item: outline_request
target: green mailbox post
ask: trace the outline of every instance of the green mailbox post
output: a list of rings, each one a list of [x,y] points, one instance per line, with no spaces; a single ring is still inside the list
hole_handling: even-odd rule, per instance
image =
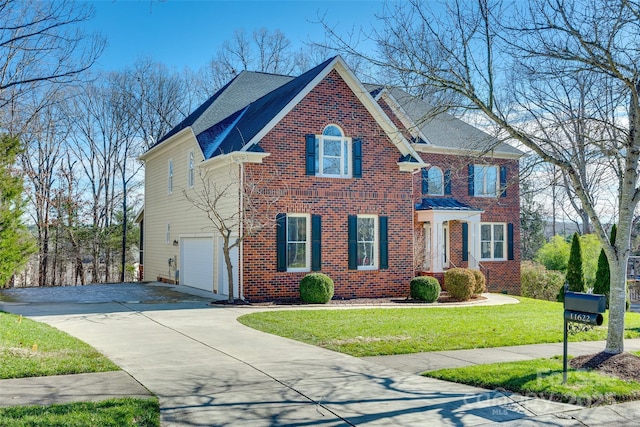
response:
[[[567,291],[565,285],[564,304],[564,336],[563,359],[563,383],[566,383],[567,379],[568,341],[568,323],[571,322],[585,324],[593,326],[600,326],[603,322],[603,314],[606,310],[606,296],[599,294],[591,294]]]

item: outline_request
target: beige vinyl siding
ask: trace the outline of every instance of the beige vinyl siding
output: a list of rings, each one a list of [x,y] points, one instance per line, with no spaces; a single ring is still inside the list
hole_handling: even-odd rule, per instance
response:
[[[159,277],[174,280],[176,271],[180,269],[180,238],[206,236],[214,239],[214,257],[211,261],[214,267],[214,288],[218,289],[215,280],[217,276],[217,231],[205,213],[193,206],[185,197],[184,192],[191,193],[201,191],[202,187],[200,173],[204,171],[198,166],[203,160],[202,152],[191,134],[179,134],[172,140],[165,142],[166,147],[160,147],[145,159],[145,247],[144,272],[145,280],[155,280]],[[237,172],[238,167],[235,163],[208,172],[206,176],[215,179],[218,184],[231,183],[224,209],[237,212],[238,196]],[[192,149],[195,155],[195,171],[194,188],[188,188],[188,156]],[[173,192],[169,195],[167,191],[168,179],[168,170],[167,166],[169,159],[173,159]],[[167,224],[170,224],[170,244],[166,243]],[[171,267],[168,262],[169,258],[174,260]],[[174,246],[172,241],[177,241],[178,245]]]

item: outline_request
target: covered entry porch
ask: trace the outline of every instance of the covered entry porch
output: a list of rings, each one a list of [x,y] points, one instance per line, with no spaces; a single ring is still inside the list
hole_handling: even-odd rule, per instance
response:
[[[416,207],[416,218],[420,239],[416,244],[417,260],[417,268],[424,273],[438,277],[442,275],[448,268],[459,267],[466,267],[476,269],[480,269],[480,227],[482,210],[476,209],[451,198],[425,198]]]

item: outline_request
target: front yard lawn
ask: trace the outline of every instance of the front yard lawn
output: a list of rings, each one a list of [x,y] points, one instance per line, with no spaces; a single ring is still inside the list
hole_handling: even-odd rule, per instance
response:
[[[83,342],[67,334],[47,325],[9,313],[0,312],[0,375],[0,379],[16,378],[110,371],[119,370],[120,368],[90,346]]]
[[[112,427],[130,426],[143,427],[153,427],[160,426],[159,406],[157,399],[138,399],[123,398],[94,402],[82,402],[58,405],[17,407],[0,408],[0,425],[4,427],[55,427],[59,426],[72,427],[85,427],[89,426]]]
[[[555,358],[471,366],[453,369],[446,369],[424,373],[425,376],[492,389],[497,389],[515,392],[528,396],[541,398],[589,407],[594,406],[632,400],[640,398],[640,383],[630,380],[626,381],[615,376],[603,374],[597,370],[577,370],[569,368],[567,374],[567,383],[563,385],[563,361],[561,356]]]
[[[491,306],[400,308],[313,310],[288,310],[268,311],[246,315],[239,318],[240,323],[259,330],[330,349],[358,357],[435,351],[494,347],[559,342],[563,340],[563,304],[518,297],[521,303],[498,306]],[[605,312],[605,321],[602,326],[570,336],[570,341],[589,341],[606,339],[608,316]],[[640,338],[640,313],[626,313],[626,338]]]
[[[41,376],[113,371],[121,369],[89,345],[48,325],[5,312],[0,312],[0,379],[21,378]],[[139,399],[124,398],[107,400],[100,402],[82,402],[67,404],[43,406],[11,407],[0,408],[0,426],[6,427],[79,426],[125,426],[154,427],[160,425],[159,406],[157,398]]]

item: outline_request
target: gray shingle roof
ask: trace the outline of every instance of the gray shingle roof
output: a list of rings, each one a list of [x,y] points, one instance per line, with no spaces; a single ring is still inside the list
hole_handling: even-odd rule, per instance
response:
[[[221,89],[163,137],[159,142],[160,143],[185,128],[191,126],[193,133],[197,136],[211,127],[221,122],[261,97],[294,79],[294,77],[256,72],[243,71]]]
[[[502,154],[513,155],[523,155],[521,151],[509,145],[473,126],[445,112],[438,112],[436,108],[424,100],[417,98],[398,88],[387,88],[386,90],[400,106],[422,134],[428,141],[418,140],[414,142],[429,144],[438,148],[486,152],[491,151]],[[372,93],[380,93],[380,86],[368,85],[367,87]]]
[[[242,149],[255,136],[295,98],[317,75],[321,73],[334,58],[333,57],[296,78],[292,79],[245,106],[240,110],[235,112],[230,116],[224,118],[212,126],[198,133],[195,128],[193,128],[206,159],[219,154],[225,154]]]

